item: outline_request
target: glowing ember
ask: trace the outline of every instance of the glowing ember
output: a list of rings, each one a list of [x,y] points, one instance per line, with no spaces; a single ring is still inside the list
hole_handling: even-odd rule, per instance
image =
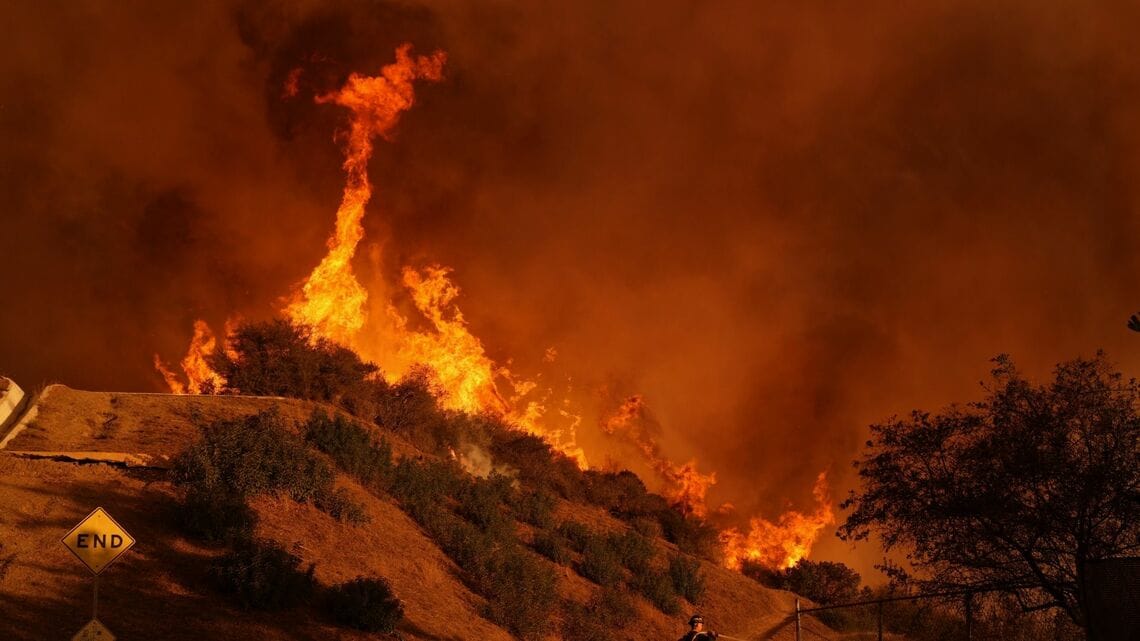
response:
[[[816,509],[812,514],[789,511],[781,514],[775,522],[758,517],[751,518],[748,534],[744,534],[735,528],[723,531],[720,536],[724,551],[724,566],[733,569],[739,569],[745,560],[756,561],[769,568],[778,570],[792,567],[801,559],[809,555],[813,544],[824,527],[834,522],[826,473],[820,473],[812,491],[817,504]]]

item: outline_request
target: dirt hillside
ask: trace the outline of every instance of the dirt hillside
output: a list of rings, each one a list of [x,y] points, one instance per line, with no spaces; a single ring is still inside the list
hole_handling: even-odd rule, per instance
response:
[[[93,578],[60,542],[61,536],[98,505],[104,507],[139,542],[99,578],[99,618],[120,639],[202,640],[364,639],[377,637],[340,628],[312,609],[270,614],[241,610],[211,588],[206,571],[209,559],[223,552],[186,538],[175,525],[179,500],[165,469],[171,459],[199,437],[199,425],[216,419],[241,417],[276,406],[289,423],[301,423],[320,405],[290,399],[84,392],[53,385],[39,395],[0,457],[0,639],[68,639],[91,618]],[[316,577],[324,586],[364,574],[385,576],[405,605],[406,618],[398,629],[407,640],[510,639],[510,634],[480,616],[482,600],[463,585],[457,568],[391,498],[375,496],[344,475],[336,480],[364,505],[370,521],[362,526],[340,523],[315,508],[283,498],[262,497],[252,503],[260,518],[257,536],[272,539],[316,568]],[[792,639],[787,621],[796,595],[765,588],[741,575],[704,562],[708,590],[700,609],[715,629],[745,639]],[[639,620],[616,637],[634,639],[677,639],[684,630],[684,616],[669,618],[638,597]],[[598,508],[562,502],[557,511],[599,529],[617,530],[628,526]],[[560,594],[584,602],[598,587],[567,568],[558,565]],[[396,455],[422,455],[396,434],[386,435]],[[838,638],[819,623],[809,620],[805,639]],[[660,548],[676,549],[659,539]]]

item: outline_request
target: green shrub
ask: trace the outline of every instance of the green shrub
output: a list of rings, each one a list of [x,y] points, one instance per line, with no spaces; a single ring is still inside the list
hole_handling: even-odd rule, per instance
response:
[[[486,585],[485,595],[488,599],[487,613],[489,618],[522,639],[538,639],[548,631],[553,610],[558,601],[555,575],[550,567],[530,556],[516,545],[500,548],[485,567],[483,581]]]
[[[450,497],[456,496],[466,482],[465,475],[453,462],[426,460],[416,460],[405,457],[400,460],[395,469],[392,493],[415,517],[414,512],[422,510],[428,505],[433,505],[443,502]]]
[[[172,475],[175,483],[210,496],[228,495],[244,499],[266,493],[285,492],[298,501],[309,501],[329,490],[332,484],[333,473],[330,467],[307,451],[302,441],[284,428],[280,415],[275,408],[242,419],[217,421],[203,429],[203,439],[191,446],[176,459]]]
[[[668,502],[661,496],[649,493],[641,479],[634,473],[628,470],[617,472],[604,472],[591,470],[584,473],[586,484],[586,496],[587,500],[621,518],[629,519],[654,515],[661,510],[668,507]]]
[[[331,617],[338,623],[345,626],[369,632],[391,633],[402,618],[404,613],[402,603],[394,595],[387,581],[381,578],[359,577],[330,588],[326,596],[326,606]]]
[[[587,526],[575,521],[565,521],[557,527],[557,533],[566,539],[574,550],[578,552],[582,552],[587,544],[594,535]]]
[[[539,529],[548,529],[554,526],[554,510],[556,503],[555,497],[547,492],[540,490],[536,491],[521,491],[516,493],[512,506],[516,518]]]
[[[484,530],[508,527],[509,523],[502,507],[512,491],[510,478],[493,474],[489,479],[475,478],[465,484],[457,499],[459,503],[458,508],[459,514]]]
[[[561,637],[566,641],[598,641],[615,637],[614,631],[627,627],[637,619],[636,609],[632,600],[625,591],[615,588],[604,588],[585,605],[570,601],[565,602],[563,610]]]
[[[533,544],[535,551],[554,562],[561,565],[569,565],[572,559],[571,552],[565,539],[559,535],[554,533],[540,533],[535,536]]]
[[[768,587],[792,591],[823,605],[856,601],[867,596],[865,592],[866,588],[860,589],[861,577],[858,572],[840,562],[822,561],[817,562],[802,558],[795,566],[782,570],[770,569],[755,561],[745,561],[740,572]]]
[[[216,560],[211,568],[211,574],[220,590],[235,595],[244,607],[262,610],[280,610],[294,607],[305,602],[311,597],[315,584],[313,577],[314,568],[311,564],[306,572],[299,571],[300,559],[266,542],[249,542],[233,552]]]
[[[354,352],[330,341],[313,338],[308,328],[279,319],[261,323],[246,323],[239,326],[227,342],[230,349],[218,351],[210,357],[210,365],[227,380],[222,392],[249,395],[279,396],[336,402],[351,398],[357,404],[372,391],[367,383],[378,371],[375,365],[362,362]]]
[[[589,607],[572,601],[568,601],[563,604],[561,631],[561,638],[565,641],[600,641],[613,637],[613,631],[596,617]]]
[[[647,517],[639,517],[630,520],[630,524],[634,531],[651,540],[663,537],[663,531],[660,524],[656,519]]]
[[[654,548],[651,541],[633,531],[623,531],[625,532],[609,535],[608,544],[615,552],[620,560],[621,564],[635,574],[647,571],[654,554]]]
[[[431,381],[432,377],[431,371],[423,368],[415,368],[399,382],[382,390],[376,400],[377,413],[375,420],[379,425],[395,431],[409,440],[418,448],[426,452],[442,454],[447,444],[442,437],[449,432],[447,424],[450,416],[438,405]]]
[[[503,541],[492,533],[484,531],[468,521],[446,514],[440,518],[439,525],[448,529],[436,536],[445,553],[469,574],[476,591],[485,594],[489,586],[485,580],[495,551],[502,545]]]
[[[597,619],[610,628],[623,628],[634,622],[637,618],[637,612],[635,603],[626,590],[618,587],[608,587],[602,589],[591,601],[588,607]]]
[[[635,580],[635,587],[646,599],[662,612],[669,615],[676,615],[681,609],[669,574],[665,572],[650,571],[637,576]]]
[[[352,500],[349,492],[344,488],[337,488],[336,490],[317,497],[314,503],[317,508],[325,512],[337,520],[354,524],[363,524],[368,522],[368,517],[362,504]]]
[[[368,429],[338,414],[333,419],[320,410],[315,410],[303,428],[307,439],[314,444],[322,451],[330,455],[339,467],[366,484],[387,487],[393,471],[391,448],[386,440],[375,441]]]
[[[202,491],[191,489],[185,496],[179,515],[183,528],[191,535],[210,542],[231,542],[245,540],[252,536],[258,517],[242,498],[219,491]]]
[[[621,560],[617,552],[610,544],[606,537],[593,536],[587,540],[582,552],[583,558],[577,569],[582,576],[602,586],[613,586],[622,580],[623,576]]]
[[[699,604],[705,592],[705,581],[700,569],[700,562],[695,559],[691,559],[678,555],[670,558],[668,571],[674,590],[692,604]]]
[[[576,462],[551,448],[542,438],[510,429],[491,430],[491,452],[495,461],[518,470],[518,478],[525,486],[570,500],[581,500],[584,495],[585,480]]]
[[[716,528],[704,520],[694,516],[682,514],[675,509],[669,508],[658,513],[658,519],[662,527],[665,538],[678,546],[681,551],[691,555],[715,561],[720,553],[718,534]]]

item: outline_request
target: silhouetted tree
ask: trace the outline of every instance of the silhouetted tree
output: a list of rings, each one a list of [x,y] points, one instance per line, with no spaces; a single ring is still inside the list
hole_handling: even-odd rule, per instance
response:
[[[824,605],[851,602],[871,596],[869,592],[860,592],[861,577],[858,572],[843,563],[826,561],[817,562],[802,558],[795,566],[782,570],[773,570],[755,562],[745,561],[741,571],[746,575],[769,587],[791,591]]]
[[[1140,485],[1140,389],[1134,380],[1124,380],[1099,352],[1094,359],[1079,359],[1057,365],[1051,384],[1035,386],[1021,376],[1007,356],[998,357],[984,401],[952,407],[934,415],[920,411],[871,427],[873,437],[856,466],[863,485],[842,504],[852,511],[839,531],[844,539],[862,539],[875,531],[888,549],[902,549],[929,588],[1005,586],[1025,610],[1062,609],[1076,624],[1087,627],[1087,608],[1082,596],[1085,562],[1140,552],[1140,505],[1133,498]]]

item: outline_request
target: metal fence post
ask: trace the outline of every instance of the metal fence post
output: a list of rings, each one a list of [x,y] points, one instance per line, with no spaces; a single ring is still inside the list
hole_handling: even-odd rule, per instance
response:
[[[878,603],[877,622],[877,637],[878,641],[883,641],[883,620],[884,602],[880,600]]]
[[[801,612],[800,601],[797,597],[795,600],[795,641],[801,641]]]

